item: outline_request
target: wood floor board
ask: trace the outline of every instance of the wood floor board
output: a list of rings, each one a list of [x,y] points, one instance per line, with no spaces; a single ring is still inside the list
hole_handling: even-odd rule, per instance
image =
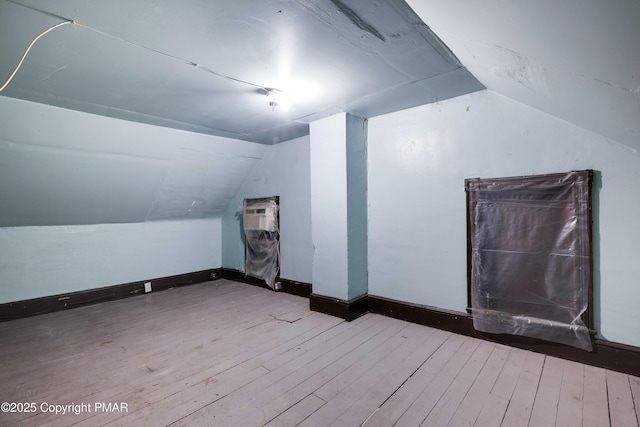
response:
[[[632,392],[636,414],[637,421],[640,425],[640,378],[629,376],[630,384]]]
[[[560,392],[556,420],[556,425],[568,425],[575,422],[578,425],[582,425],[583,404],[584,372],[584,366],[575,362],[567,361],[562,361],[564,366]]]
[[[611,427],[620,427],[637,425],[638,421],[634,406],[629,376],[621,373],[610,371],[606,371],[607,387],[610,413]]]
[[[488,394],[485,400],[482,409],[475,422],[473,427],[499,427],[503,425],[502,422],[509,403],[508,399],[491,394]],[[551,424],[548,427],[555,425]]]
[[[417,426],[421,424],[435,406],[462,369],[480,343],[480,341],[475,339],[470,339],[464,341],[459,349],[448,361],[442,369],[428,386],[409,407],[405,413],[400,418],[395,425],[399,427]]]
[[[207,380],[232,369],[248,368],[257,368],[267,361],[278,356],[281,351],[286,351],[304,343],[305,335],[299,335],[293,339],[283,338],[284,342],[275,341],[273,337],[263,333],[262,338],[267,339],[266,343],[250,339],[243,344],[231,345],[232,352],[215,354],[215,359],[210,360],[209,365],[197,369],[189,368],[187,372],[183,374],[179,382],[172,380],[163,383],[146,396],[150,402],[158,401],[180,391],[183,387],[192,385]],[[307,323],[301,322],[289,330],[295,333],[296,329],[300,330],[310,326],[309,331],[314,331],[313,324],[315,317],[310,317]],[[330,322],[322,324],[323,328],[334,323]]]
[[[582,419],[584,427],[594,427],[609,426],[609,410],[607,396],[606,371],[601,368],[589,366],[584,366],[583,409]]]
[[[296,366],[306,362],[310,356],[306,355],[311,351],[328,348],[330,343],[333,347],[347,341],[354,335],[362,332],[378,323],[382,320],[381,316],[369,316],[357,319],[357,323],[350,323],[343,322],[305,342],[304,344],[269,361],[264,364],[267,369],[273,370],[280,366],[286,365],[292,363]]]
[[[377,325],[381,327],[381,332],[377,334],[354,349],[340,357],[335,358],[332,362],[319,369],[313,364],[303,366],[299,371],[293,372],[281,380],[273,383],[265,390],[264,396],[275,396],[271,399],[259,398],[253,400],[253,404],[261,410],[265,420],[270,420],[278,416],[282,411],[308,396],[321,385],[325,384],[338,373],[347,369],[353,364],[355,360],[366,358],[372,351],[400,329],[407,326],[401,322],[387,322],[387,319],[382,319],[382,322]],[[291,387],[292,383],[297,385]]]
[[[315,345],[295,358],[277,366],[271,365],[269,372],[253,384],[223,398],[213,406],[204,408],[186,418],[184,422],[190,425],[198,425],[196,420],[210,418],[214,412],[221,412],[234,413],[246,406],[245,402],[259,392],[269,402],[271,396],[277,396],[296,386],[310,376],[326,367],[383,330],[385,326],[384,318],[377,316],[360,322],[354,328],[348,328],[334,338],[338,344],[337,346]],[[245,417],[254,416],[261,418],[255,422],[263,421],[264,416],[259,409],[246,413]],[[250,408],[260,408],[261,401],[252,401]],[[246,421],[251,425],[254,419]],[[304,349],[304,343],[299,347]]]
[[[107,329],[103,332],[103,328],[96,326],[94,322],[86,322],[78,321],[73,324],[58,325],[56,331],[52,331],[48,324],[58,324],[55,318],[58,313],[40,316],[40,324],[33,329],[40,329],[44,332],[33,338],[33,342],[42,343],[38,346],[41,351],[22,355],[20,365],[23,370],[27,370],[29,366],[42,367],[48,372],[48,367],[37,364],[38,359],[46,355],[47,361],[57,366],[57,373],[67,364],[71,370],[77,371],[88,365],[94,369],[91,359],[83,356],[87,353],[99,351],[115,363],[119,363],[118,356],[128,358],[127,351],[139,351],[146,348],[155,348],[151,345],[158,340],[158,328],[148,328],[141,323],[120,315],[120,321],[125,327],[118,325],[117,328]],[[184,319],[163,319],[165,323],[170,321],[173,328],[187,330],[188,312]],[[179,344],[182,339],[190,334],[179,335],[169,334],[175,343]],[[22,371],[17,371],[13,365],[9,372],[15,375],[23,375]],[[72,311],[87,311],[98,306],[87,306]],[[15,348],[20,348],[18,343],[8,341],[8,346]],[[71,327],[77,333],[71,334],[63,333]],[[157,346],[159,352],[166,351],[163,347]],[[11,381],[3,375],[2,381]],[[108,345],[117,342],[118,346]],[[106,371],[110,366],[104,365]],[[153,319],[154,313],[149,314]],[[36,320],[38,317],[28,318]],[[146,295],[139,298],[147,298]],[[1,357],[9,357],[5,354]],[[154,322],[158,323],[157,317]],[[112,322],[114,317],[110,316]]]
[[[394,328],[389,328],[385,334],[380,334],[376,339],[368,343],[373,345],[372,347],[364,348],[359,352],[353,352],[340,361],[343,366],[337,366],[337,373],[328,381],[312,393],[317,396],[326,401],[333,399],[340,393],[364,375],[371,369],[375,367],[378,368],[377,364],[393,351],[403,347],[403,344],[415,342],[408,337],[415,337],[414,332],[423,332],[425,328],[417,328],[413,325],[408,325],[401,321],[394,324]]]
[[[286,410],[270,421],[266,423],[266,427],[289,427],[298,425],[307,418],[327,403],[320,398],[312,394],[306,397]]]
[[[174,346],[170,346],[164,345],[166,346],[160,346],[163,348],[171,348],[178,349],[179,347]],[[140,378],[141,376],[139,373],[138,374],[133,376],[135,378]],[[145,368],[143,371],[143,373],[148,376],[149,375],[151,375],[147,372],[144,372]],[[181,384],[178,389],[181,389],[184,385],[185,384]],[[273,322],[273,318],[269,317],[268,319]],[[263,334],[260,336],[268,336],[268,334]],[[234,348],[233,346],[229,346],[227,345],[228,348]],[[171,383],[174,384],[176,383],[172,381]],[[188,365],[181,365],[184,366],[190,366]],[[68,400],[71,401],[71,400],[72,399]],[[252,316],[251,319],[253,318]]]
[[[220,374],[216,379],[200,382],[166,398],[117,419],[104,425],[169,425],[182,420],[192,414],[207,407],[236,390],[262,377],[268,371],[261,367],[247,371],[241,370]],[[96,425],[96,420],[91,419],[92,425]]]
[[[53,383],[58,389],[67,382],[73,381],[74,386],[71,390],[74,394],[67,396],[65,402],[81,399],[83,388],[92,388],[97,381],[107,387],[110,385],[116,388],[121,388],[123,379],[132,378],[139,378],[144,382],[154,378],[140,378],[146,376],[161,377],[169,370],[173,371],[173,380],[180,369],[199,369],[197,364],[198,360],[204,363],[211,364],[211,360],[205,357],[207,348],[201,348],[210,341],[208,332],[205,327],[198,333],[192,331],[188,334],[182,334],[174,340],[170,333],[169,337],[170,341],[164,345],[157,345],[158,350],[155,354],[143,353],[139,359],[145,363],[133,365],[128,363],[129,359],[128,353],[136,353],[136,347],[123,351],[117,357],[102,346],[101,350],[111,363],[100,367],[87,366],[81,365],[76,368],[73,364],[69,364],[69,372],[58,372],[58,376],[64,379],[63,383]],[[227,326],[226,330],[227,334],[239,333],[242,329],[246,329],[248,325],[240,325],[236,328]],[[215,353],[218,360],[224,356],[218,352],[214,343],[210,353]],[[48,394],[35,396],[41,400],[51,399]],[[188,335],[193,346],[189,347],[183,341]],[[174,367],[176,358],[182,359],[182,364]],[[263,321],[273,323],[271,317],[265,316]],[[191,350],[186,357],[179,354],[185,350]],[[59,394],[55,395],[59,399],[66,397]],[[219,342],[220,335],[212,338]],[[89,355],[92,351],[86,351],[82,352]],[[228,348],[237,349],[224,344]],[[268,329],[263,332],[272,332]],[[267,333],[260,336],[268,336]],[[121,345],[125,341],[120,341]],[[88,372],[84,372],[86,367]],[[97,370],[101,368],[101,373]],[[114,369],[117,365],[118,369]]]
[[[392,392],[399,387],[406,378],[418,369],[430,353],[426,352],[424,345],[434,331],[412,326],[402,331],[401,342],[359,374],[341,388],[330,395],[324,396],[328,403],[300,425],[360,425],[365,421],[373,410],[381,405]],[[380,376],[381,372],[389,374]]]
[[[224,372],[230,369],[236,369],[242,365],[249,366],[258,366],[276,356],[284,348],[290,349],[301,344],[310,337],[315,336],[316,332],[314,328],[307,337],[303,334],[299,335],[297,339],[288,341],[285,345],[265,351],[248,351],[242,353],[242,361],[240,364],[233,366],[226,364]],[[243,390],[252,389],[252,392],[244,396],[247,400],[236,406],[251,406],[246,403],[251,400],[251,394],[256,393],[260,393],[260,385],[270,381],[273,376],[267,376],[272,371],[266,370],[264,375],[251,381],[246,382],[243,387],[237,389],[238,393],[242,393]],[[216,396],[211,400],[216,402],[218,406],[213,409],[214,412],[225,412],[224,408],[230,407],[226,402],[233,398],[227,395],[223,396]],[[328,316],[317,314],[325,320],[329,320],[323,325],[317,327],[326,329],[332,327],[340,320]],[[202,374],[208,381],[216,380],[218,374],[210,371]],[[190,420],[196,419],[208,414],[207,409],[196,417],[188,418],[179,422],[186,423]],[[237,411],[229,409],[228,413],[233,413],[237,415]],[[235,363],[232,358],[228,363]],[[207,424],[206,420],[202,423]],[[173,390],[177,393],[180,392]],[[191,424],[194,425],[192,420]]]
[[[449,386],[441,398],[421,424],[427,426],[447,426],[453,416],[485,364],[493,349],[495,344],[485,341],[480,343],[462,369],[454,380]]]
[[[309,310],[309,299],[222,279],[216,281],[0,323],[0,401],[68,404],[127,403],[127,412],[83,411],[58,415],[38,410],[34,413],[0,413],[0,426],[200,426],[419,426],[564,426],[638,426],[640,390],[640,378],[550,357],[370,313],[351,322]]]
[[[66,388],[67,392],[72,392],[73,396],[67,396],[68,400],[64,400],[64,393],[59,393],[60,389],[55,397],[59,403],[69,403],[74,400],[80,400],[83,396],[90,397],[97,400],[95,394],[87,394],[89,395],[82,394],[83,388],[76,378],[73,388]],[[131,372],[130,377],[137,380],[146,381],[154,380],[152,377],[150,380],[149,376],[154,375],[145,367],[148,365],[141,365],[142,376],[140,372]],[[105,395],[109,390],[108,386],[110,382],[105,380],[100,382],[102,386],[99,394]],[[123,385],[129,385],[126,381],[124,382],[116,383],[113,388],[115,392],[120,388],[121,390]],[[90,393],[95,393],[95,382],[88,384],[87,388]],[[176,346],[162,346],[165,348],[180,349]],[[92,381],[96,381],[96,378],[88,377]],[[119,373],[123,370],[119,369],[115,373]],[[162,373],[155,370],[155,374]],[[44,396],[48,398],[53,396]]]
[[[355,377],[351,376],[351,369],[344,371],[346,377],[336,378],[341,375],[332,376],[338,371],[335,368],[339,365],[335,363],[326,369],[313,375],[293,388],[287,391],[270,404],[278,409],[284,406],[290,405],[290,402],[298,400],[302,396],[317,392],[327,386],[328,388],[323,391],[325,398],[338,401],[342,399],[342,392],[354,386],[354,381],[361,379],[360,375]],[[375,371],[380,378],[379,372],[385,372],[376,364],[385,357],[379,357],[371,358],[369,353],[361,353],[351,352],[348,356],[350,359],[363,360],[368,364],[368,359],[376,359],[374,365],[370,368]],[[407,325],[407,328],[401,330],[399,333],[402,339],[412,336],[411,331],[416,331],[415,325]],[[336,384],[335,379],[339,382],[345,380],[341,388],[331,391]],[[336,416],[332,410],[331,415],[327,420],[333,420]],[[423,335],[431,335],[431,331],[423,330]],[[359,396],[362,396],[362,388],[355,393]],[[364,376],[369,371],[359,371]],[[407,350],[404,346],[401,350]],[[357,367],[354,371],[358,372]],[[310,422],[306,420],[303,422]]]
[[[400,418],[431,384],[447,363],[460,349],[466,340],[460,336],[437,330],[429,342],[433,348],[426,351],[427,360],[409,377],[403,381],[402,386],[395,391],[364,423],[367,427],[374,426],[383,426],[394,425]]]
[[[271,400],[259,399],[259,403],[263,410],[267,419],[272,418],[289,406],[307,396],[312,394],[335,379],[338,375],[346,370],[350,371],[356,360],[369,360],[372,349],[368,346],[376,343],[381,344],[384,340],[388,338],[387,333],[395,333],[402,324],[393,323],[394,327],[390,329],[386,329],[384,334],[379,334],[371,340],[367,342],[367,346],[361,346],[318,371],[307,377],[292,388],[282,387],[282,384],[276,384],[274,388],[269,392],[277,397]]]
[[[498,378],[491,391],[491,394],[508,399],[510,399],[516,386],[519,377],[525,362],[528,352],[524,350],[516,349],[512,349]]]
[[[536,395],[529,424],[530,427],[547,427],[556,425],[556,418],[562,380],[563,372],[563,361],[553,357],[545,357],[543,369],[540,381]]]
[[[271,349],[280,349],[288,344],[279,341],[272,337],[270,342],[262,348],[258,346],[254,347],[255,353],[248,356],[244,350],[244,356],[238,354],[224,355],[213,352],[193,351],[187,359],[183,359],[181,364],[165,374],[154,379],[153,386],[145,390],[144,384],[137,381],[133,383],[126,383],[129,390],[136,390],[136,394],[144,396],[145,401],[152,403],[178,392],[184,388],[211,379],[215,380],[216,375],[240,363],[243,359],[252,360],[259,355],[261,351],[265,352]],[[312,329],[313,325],[312,318],[304,329]],[[297,333],[303,332],[303,322],[295,326],[300,328]],[[243,351],[242,347],[230,346],[238,352]],[[268,336],[265,331],[261,331],[263,336]],[[107,395],[101,395],[101,399],[106,399]],[[256,362],[253,366],[257,367],[260,363]],[[295,341],[288,345],[296,345]],[[117,392],[117,387],[112,390]],[[262,344],[257,341],[256,345]],[[198,362],[198,358],[203,359]]]
[[[512,395],[503,420],[503,425],[513,427],[528,426],[543,367],[545,357],[540,354],[528,352],[521,372]],[[578,393],[578,391],[571,387],[570,393]],[[577,420],[582,414],[576,414]],[[572,425],[570,424],[558,424],[561,425]],[[570,385],[574,385],[573,381]],[[575,382],[577,384],[577,378]]]
[[[453,426],[457,426],[461,427],[468,426],[473,426],[481,412],[484,405],[489,396],[490,391],[494,385],[505,363],[511,349],[503,345],[496,345],[484,366],[468,392],[458,407],[450,423]]]

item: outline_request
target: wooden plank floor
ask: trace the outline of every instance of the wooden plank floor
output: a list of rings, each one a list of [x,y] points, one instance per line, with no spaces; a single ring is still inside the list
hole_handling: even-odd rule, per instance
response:
[[[211,282],[0,324],[0,401],[22,405],[35,403],[35,411],[0,413],[0,425],[51,426],[296,426],[582,426],[637,426],[640,415],[640,378],[470,338],[369,313],[350,323],[308,310],[307,299],[225,280]],[[56,405],[67,414],[55,414]]]

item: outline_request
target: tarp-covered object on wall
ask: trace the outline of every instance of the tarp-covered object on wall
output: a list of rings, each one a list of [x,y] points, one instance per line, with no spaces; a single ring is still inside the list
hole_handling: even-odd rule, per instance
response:
[[[279,233],[278,196],[267,198],[245,199],[243,203],[243,225],[245,236],[245,274],[264,280],[273,290],[279,270]]]
[[[570,173],[522,177],[466,180],[470,269],[469,295],[474,326],[478,331],[528,336],[565,344],[591,351],[592,345],[589,333],[592,285],[591,208],[591,195],[592,171],[575,171]]]

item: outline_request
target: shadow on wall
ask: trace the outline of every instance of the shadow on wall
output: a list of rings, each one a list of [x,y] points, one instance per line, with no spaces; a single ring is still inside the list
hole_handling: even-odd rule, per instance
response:
[[[592,195],[592,234],[593,284],[593,302],[594,326],[597,331],[599,337],[606,339],[601,332],[601,281],[600,258],[600,191],[602,187],[602,175],[601,171],[593,170]]]
[[[236,212],[235,211],[234,217],[236,218],[239,229],[239,232],[242,243],[245,248],[246,246],[246,237],[244,231],[243,215],[243,211],[241,210]],[[243,267],[243,272],[244,270],[244,265]]]

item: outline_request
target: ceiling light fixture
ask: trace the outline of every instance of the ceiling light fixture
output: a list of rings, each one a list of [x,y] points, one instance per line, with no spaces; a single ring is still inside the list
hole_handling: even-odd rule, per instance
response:
[[[273,111],[274,109],[275,111],[275,107],[279,106],[279,100],[281,93],[281,91],[277,89],[267,89],[267,93],[266,93],[270,108],[271,106]]]
[[[270,89],[265,89],[269,105],[274,112],[276,107],[279,107],[281,110],[286,111],[290,108],[290,104],[288,100],[279,89],[269,88]]]

